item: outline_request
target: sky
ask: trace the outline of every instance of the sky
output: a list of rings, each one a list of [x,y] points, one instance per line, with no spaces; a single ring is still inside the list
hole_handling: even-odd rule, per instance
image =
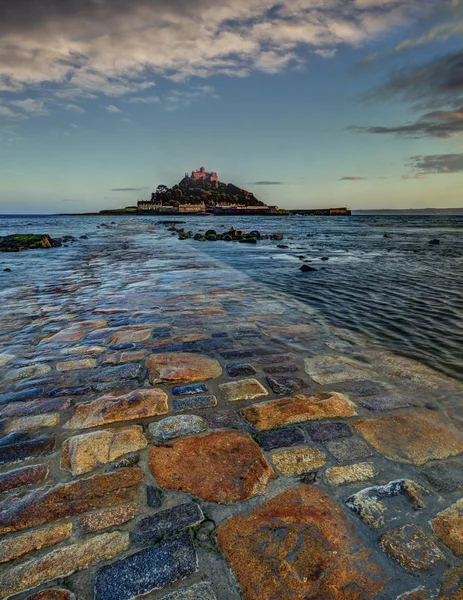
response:
[[[220,180],[244,187],[269,204],[287,208],[316,208],[346,206],[352,209],[463,208],[463,0],[144,0],[0,0],[0,214],[85,212],[133,205],[161,184],[172,186],[187,173],[200,167],[218,172]]]

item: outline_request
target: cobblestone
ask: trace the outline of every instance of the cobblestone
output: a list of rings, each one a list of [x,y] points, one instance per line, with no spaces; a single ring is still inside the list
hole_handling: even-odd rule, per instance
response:
[[[196,572],[198,568],[196,553],[189,534],[183,534],[166,540],[156,545],[129,556],[111,565],[104,567],[97,573],[94,596],[94,600],[128,600],[155,590],[164,588]]]

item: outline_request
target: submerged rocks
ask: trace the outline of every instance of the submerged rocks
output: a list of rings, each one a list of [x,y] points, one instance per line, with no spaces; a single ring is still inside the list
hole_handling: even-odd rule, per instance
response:
[[[208,241],[212,242],[217,241],[224,241],[228,242],[233,241],[241,243],[245,243],[256,244],[258,240],[263,239],[281,240],[284,237],[282,233],[277,233],[270,235],[263,235],[260,231],[256,230],[249,232],[238,230],[232,226],[229,230],[223,233],[219,233],[213,229],[207,230],[204,234],[199,232],[195,234],[190,231],[186,233],[182,230],[180,230],[175,227],[171,229],[178,234],[178,239],[181,240],[192,238],[196,241],[200,241],[203,242]]]

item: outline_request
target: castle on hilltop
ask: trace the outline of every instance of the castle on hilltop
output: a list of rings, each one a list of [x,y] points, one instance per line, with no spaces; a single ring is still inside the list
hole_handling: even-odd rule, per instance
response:
[[[192,171],[191,176],[192,181],[206,181],[212,183],[216,185],[220,182],[216,172],[206,172],[205,168],[201,167],[198,171]],[[186,172],[185,177],[190,177]]]

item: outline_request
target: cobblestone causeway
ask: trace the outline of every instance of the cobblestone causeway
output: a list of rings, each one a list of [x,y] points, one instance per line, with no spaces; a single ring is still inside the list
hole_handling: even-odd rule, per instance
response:
[[[420,364],[369,344],[363,337],[331,326],[309,307],[253,281],[209,256],[198,243],[179,241],[154,220],[120,220],[85,239],[77,253],[39,285],[28,283],[26,267],[23,286],[0,290],[0,600],[128,600],[142,596],[150,600],[330,600],[463,599],[463,385]]]

